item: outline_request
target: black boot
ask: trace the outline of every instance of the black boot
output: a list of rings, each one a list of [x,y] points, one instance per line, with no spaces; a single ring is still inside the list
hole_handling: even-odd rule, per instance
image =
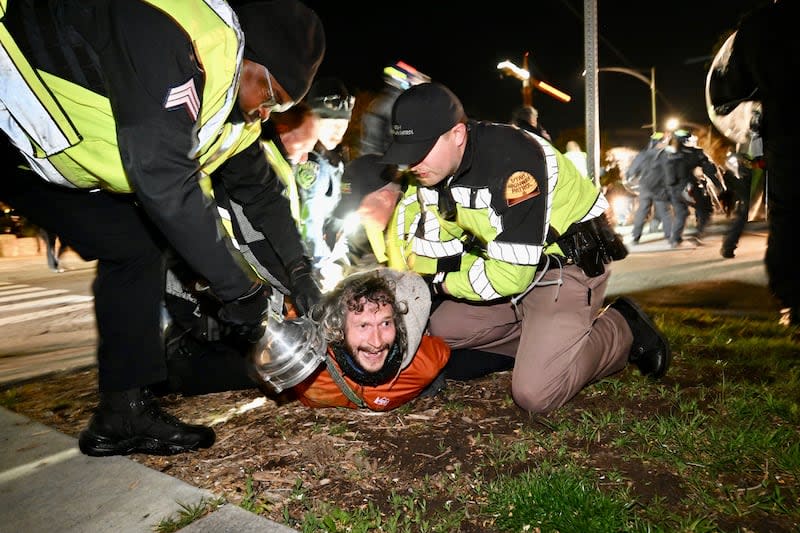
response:
[[[654,378],[660,378],[665,374],[670,364],[671,354],[669,343],[655,325],[636,303],[625,297],[620,297],[609,306],[618,311],[625,319],[633,333],[633,341],[630,352],[629,361],[637,366],[642,374]]]
[[[127,455],[133,453],[141,453],[155,455],[170,455],[209,447],[215,442],[215,432],[207,426],[185,424],[175,417],[162,411],[157,400],[147,389],[133,389],[122,392],[101,393],[101,401],[90,421],[88,427],[79,434],[79,448],[85,455],[96,456]]]

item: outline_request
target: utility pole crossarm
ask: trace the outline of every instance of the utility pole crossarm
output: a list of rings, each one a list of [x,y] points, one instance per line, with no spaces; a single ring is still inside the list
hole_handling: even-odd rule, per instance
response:
[[[523,68],[519,67],[509,60],[505,60],[497,64],[497,69],[509,76],[516,78],[522,82],[522,95],[523,105],[529,106],[532,105],[532,87],[533,87],[563,102],[570,102],[572,97],[549,84],[533,77],[528,68],[528,53],[526,52],[523,58]]]

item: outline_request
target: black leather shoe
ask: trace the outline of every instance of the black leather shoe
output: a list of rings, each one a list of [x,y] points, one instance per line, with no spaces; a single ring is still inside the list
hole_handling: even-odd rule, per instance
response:
[[[200,425],[185,424],[175,417],[161,410],[158,401],[148,390],[135,389],[127,391],[101,394],[101,402],[91,419],[87,428],[80,433],[78,441],[80,450],[86,455],[95,456],[127,455],[134,453],[141,453],[153,455],[171,455],[210,447],[215,442],[215,433],[211,428]]]
[[[662,377],[668,369],[671,359],[671,351],[668,341],[638,305],[628,298],[620,297],[613,302],[610,306],[619,312],[626,320],[633,334],[633,341],[628,362],[635,364],[643,375],[656,379]]]

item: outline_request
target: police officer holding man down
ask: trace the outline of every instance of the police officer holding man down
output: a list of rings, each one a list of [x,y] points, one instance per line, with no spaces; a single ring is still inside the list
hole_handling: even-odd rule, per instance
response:
[[[603,310],[604,296],[610,274],[608,262],[625,256],[624,247],[604,218],[608,204],[603,194],[547,141],[513,126],[469,120],[457,96],[438,82],[413,86],[399,96],[391,113],[393,140],[382,161],[407,166],[416,174],[417,186],[408,187],[388,228],[390,266],[414,270],[426,276],[434,299],[442,300],[430,318],[430,334],[441,337],[454,349],[469,348],[515,357],[511,388],[515,403],[529,412],[547,412],[566,403],[587,384],[621,370],[631,361],[645,374],[658,379],[669,368],[670,350],[667,341],[641,309],[630,299],[620,298]]]

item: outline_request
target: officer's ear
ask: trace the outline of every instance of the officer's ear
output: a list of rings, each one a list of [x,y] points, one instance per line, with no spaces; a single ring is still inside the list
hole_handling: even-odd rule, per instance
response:
[[[458,122],[450,131],[451,135],[453,135],[454,141],[459,146],[466,144],[467,134],[467,125],[462,122]]]

